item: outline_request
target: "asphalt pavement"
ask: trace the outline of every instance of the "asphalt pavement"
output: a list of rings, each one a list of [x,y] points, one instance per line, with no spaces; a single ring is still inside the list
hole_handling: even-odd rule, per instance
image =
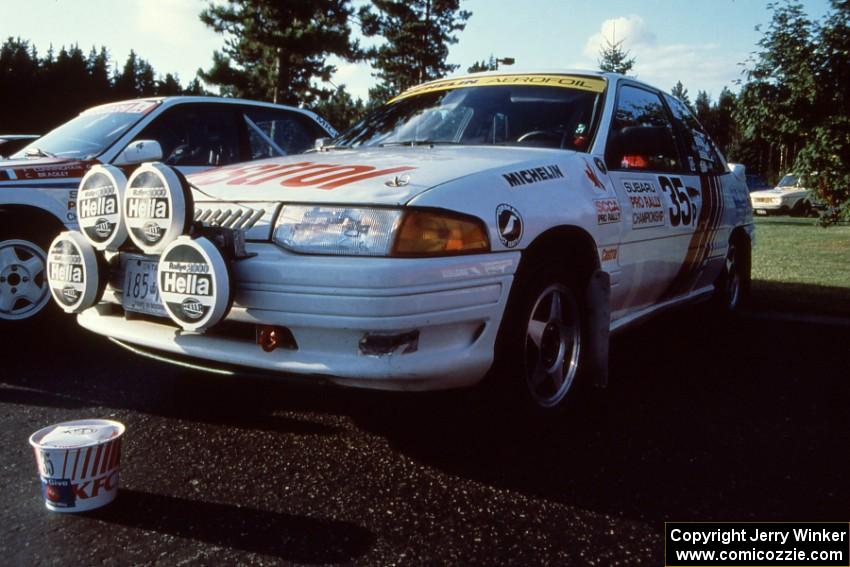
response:
[[[49,326],[2,327],[0,338],[0,555],[3,565],[219,565],[338,564],[393,565],[442,564],[660,565],[663,561],[662,522],[698,520],[847,520],[850,432],[849,327],[749,317],[730,323],[709,320],[700,308],[667,315],[615,338],[609,388],[586,391],[561,417],[542,421],[504,408],[475,390],[427,394],[387,394],[248,377],[212,375],[140,358],[65,321]],[[116,419],[126,424],[119,499],[101,510],[79,515],[50,513],[44,508],[28,436],[39,428],[59,421],[92,417]]]

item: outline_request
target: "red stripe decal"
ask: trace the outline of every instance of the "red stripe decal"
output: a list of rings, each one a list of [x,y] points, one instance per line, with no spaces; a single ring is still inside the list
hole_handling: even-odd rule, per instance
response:
[[[111,455],[112,449],[114,445],[114,442],[110,442],[105,445],[105,449],[102,461],[102,464],[100,468],[100,474],[105,473],[108,469],[109,462]]]
[[[73,472],[71,476],[71,479],[76,479],[77,468],[81,449],[77,449],[77,453],[74,459],[74,467]]]
[[[104,452],[104,444],[100,444],[97,448],[94,460],[93,459],[90,476],[95,477],[97,474],[100,463],[101,458]]]
[[[83,466],[80,473],[80,480],[86,478],[90,458],[92,450],[92,447],[87,447],[86,454],[84,460]]]
[[[67,448],[65,451],[63,466],[62,477],[63,479],[67,477],[65,477],[68,459],[69,451]]]

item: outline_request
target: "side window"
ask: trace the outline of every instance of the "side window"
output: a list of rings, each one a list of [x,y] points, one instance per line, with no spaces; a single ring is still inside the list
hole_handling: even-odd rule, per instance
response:
[[[606,146],[606,161],[608,168],[616,170],[640,170],[669,172],[682,171],[679,155],[675,142],[671,120],[658,94],[641,88],[626,85],[620,88],[617,105],[612,121]]]
[[[688,157],[688,170],[693,173],[722,173],[726,172],[719,153],[703,127],[690,111],[684,103],[669,95],[664,95],[677,123],[679,138],[682,142],[684,151]]]
[[[316,138],[326,136],[309,118],[298,113],[268,108],[243,108],[243,117],[246,124],[251,160],[284,155],[299,154],[314,146]]]
[[[175,166],[220,166],[240,161],[239,131],[236,113],[231,105],[202,105],[182,104],[167,110],[144,129],[135,139],[150,139],[158,141],[162,147],[164,163]]]

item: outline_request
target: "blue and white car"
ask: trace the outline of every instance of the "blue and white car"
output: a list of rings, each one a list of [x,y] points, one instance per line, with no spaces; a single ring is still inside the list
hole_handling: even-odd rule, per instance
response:
[[[286,106],[237,99],[180,96],[148,98],[107,104],[89,109],[0,162],[0,320],[21,320],[37,316],[50,301],[44,273],[46,246],[62,229],[77,229],[76,191],[82,177],[94,164],[113,164],[129,172],[143,161],[160,160],[185,174],[244,161],[300,153],[313,146],[316,139],[336,135],[336,131],[322,118],[311,112]]]
[[[406,91],[316,152],[231,166],[189,176],[185,185],[160,164],[144,165],[147,177],[132,175],[123,190],[129,239],[100,253],[74,234],[55,244],[56,294],[82,326],[140,353],[228,372],[255,371],[377,389],[428,390],[473,385],[495,368],[538,408],[558,407],[578,380],[593,375],[603,382],[607,371],[608,337],[670,307],[715,297],[721,310],[737,309],[747,292],[753,225],[746,180],[734,174],[687,107],[666,93],[629,77],[586,71],[514,73],[492,72],[430,82]],[[145,202],[156,197],[163,201],[160,218]],[[94,281],[76,284],[66,276],[74,271]],[[73,264],[71,256],[85,256],[85,263]],[[101,294],[96,281],[109,283]]]

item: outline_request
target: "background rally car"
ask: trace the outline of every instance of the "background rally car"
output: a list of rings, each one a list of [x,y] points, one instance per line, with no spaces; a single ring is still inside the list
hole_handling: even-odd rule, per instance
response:
[[[209,367],[241,367],[322,377],[338,383],[377,388],[417,390],[469,385],[483,379],[495,360],[537,406],[556,407],[584,369],[606,377],[608,335],[662,308],[715,295],[727,310],[737,307],[748,289],[752,215],[745,180],[734,175],[682,102],[637,81],[617,75],[567,72],[514,75],[491,73],[428,83],[406,91],[317,152],[229,167],[191,176],[192,192],[164,165],[146,164],[129,179],[123,192],[125,220],[102,235],[111,245],[67,232],[51,247],[51,290],[67,311],[77,312],[80,325],[137,351],[174,360],[189,359]]]
[[[44,273],[46,245],[64,228],[77,228],[76,192],[80,179],[94,163],[114,164],[129,171],[141,162],[158,159],[187,173],[248,160],[299,153],[313,146],[316,138],[336,135],[335,130],[315,114],[295,108],[250,101],[209,97],[167,97],[135,100],[104,105],[92,108],[25,147],[6,161],[0,161],[0,320],[33,318],[50,301]]]
[[[754,191],[750,193],[752,205],[756,214],[762,215],[775,214],[788,214],[804,216],[811,214],[813,210],[811,190],[802,186],[795,175],[788,174],[783,177],[775,188],[769,188],[765,190]]]

